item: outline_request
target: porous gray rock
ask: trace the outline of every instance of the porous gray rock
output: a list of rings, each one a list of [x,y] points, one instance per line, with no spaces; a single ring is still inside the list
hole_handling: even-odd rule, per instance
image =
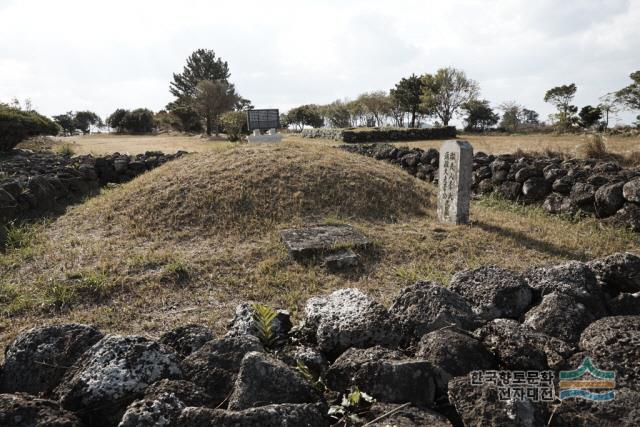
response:
[[[616,371],[616,387],[628,387],[636,390],[640,389],[640,316],[612,316],[600,319],[594,322],[583,331],[579,343],[580,348],[588,353],[596,367],[600,369]]]
[[[523,324],[530,327],[535,330],[557,338],[569,343],[575,344],[578,340],[583,330],[591,323],[595,320],[594,315],[589,311],[585,305],[577,301],[569,295],[557,292],[552,292],[544,296],[540,304],[534,307],[525,314],[525,320]]]
[[[640,203],[640,176],[625,183],[623,187],[623,195],[624,199],[630,202],[636,203]]]
[[[531,178],[538,177],[542,177],[542,171],[532,166],[525,166],[517,171],[514,178],[516,182],[524,183]]]
[[[163,393],[151,398],[146,398],[135,401],[128,406],[118,426],[119,427],[171,427],[177,425],[177,420],[185,406],[183,402],[174,395],[167,393]]]
[[[91,424],[99,426],[112,424],[113,420],[119,419],[125,407],[136,398],[141,396],[148,386],[163,378],[180,378],[182,374],[179,358],[172,349],[140,336],[128,336],[108,335],[84,353],[68,371],[55,391],[63,407],[73,411],[80,411],[84,420],[91,420]]]
[[[449,288],[466,298],[472,306],[472,310],[483,319],[488,320],[499,318],[519,318],[529,307],[532,301],[532,291],[521,274],[494,266],[484,266],[472,270],[468,270],[457,273],[452,277]]]
[[[445,327],[453,325],[466,330],[474,330],[479,324],[479,320],[464,297],[436,283],[424,281],[420,281],[401,290],[399,294],[395,297],[389,310],[393,322],[399,329],[405,341],[418,340],[426,333]]]
[[[225,400],[231,391],[242,360],[245,354],[254,351],[265,351],[258,338],[251,335],[234,337],[226,337],[205,343],[201,348],[183,360],[183,366],[185,377],[203,388],[213,399],[215,406]]]
[[[241,365],[228,406],[229,410],[240,410],[272,404],[291,403],[314,403],[320,401],[321,397],[313,388],[310,383],[297,372],[279,360],[260,352],[250,352],[244,356]]]
[[[324,354],[310,346],[299,345],[297,346],[288,346],[277,352],[277,357],[290,366],[297,367],[300,362],[309,369],[315,377],[323,376],[328,367],[328,362]]]
[[[369,349],[358,349],[352,348],[343,353],[330,367],[326,375],[327,385],[333,390],[346,393],[354,384],[380,402],[395,403],[411,402],[420,405],[431,405],[435,399],[438,382],[443,381],[442,372],[425,360],[407,358],[397,351],[390,350],[377,346]]]
[[[476,331],[476,334],[488,350],[498,358],[500,367],[513,370],[537,370],[556,369],[563,366],[576,349],[561,340],[536,331],[511,319],[495,319]]]
[[[452,425],[448,419],[443,415],[432,410],[411,405],[401,408],[400,404],[376,403],[370,407],[368,412],[369,426],[374,427],[413,427],[418,426],[441,427],[451,427]],[[378,421],[373,421],[379,417],[383,417]]]
[[[577,301],[585,305],[591,312],[597,318],[607,314],[605,299],[597,282],[594,272],[584,263],[577,261],[570,261],[566,263],[554,266],[533,268],[524,273],[525,279],[531,288],[540,296],[555,292],[563,293],[572,297]]]
[[[553,182],[561,178],[567,174],[567,171],[554,165],[550,165],[543,170],[543,175],[545,179],[549,182]]]
[[[555,192],[548,195],[543,203],[543,209],[548,213],[553,214],[557,214],[564,213],[571,214],[574,210],[570,198],[563,195]]]
[[[257,337],[258,333],[254,316],[254,310],[251,303],[242,303],[236,306],[234,317],[227,326],[227,336],[253,335]],[[272,332],[274,333],[277,342],[282,343],[287,341],[288,334],[292,327],[290,318],[290,314],[287,310],[278,309],[276,311],[277,315],[272,324]]]
[[[554,410],[548,425],[551,427],[583,427],[602,426],[633,427],[637,426],[640,419],[640,392],[626,388],[615,390],[615,398],[610,401],[599,402],[582,399],[567,399],[562,401]]]
[[[488,370],[497,368],[497,359],[485,347],[482,343],[469,333],[452,328],[443,328],[424,335],[420,341],[416,353],[416,357],[426,360],[442,369],[451,377],[461,376],[475,370]]]
[[[4,368],[0,374],[0,392],[27,392],[31,394],[49,394],[58,384],[69,367],[89,348],[102,338],[103,334],[92,326],[79,324],[62,324],[37,327],[22,332],[5,348],[5,361]]]
[[[165,395],[170,395],[174,396],[184,403],[185,406],[208,406],[213,404],[213,399],[203,388],[187,380],[178,380],[162,379],[149,386],[145,391],[144,398],[153,400]]]
[[[187,357],[192,353],[197,350],[203,345],[214,338],[213,334],[210,329],[202,325],[188,324],[189,325],[184,325],[167,332],[160,337],[159,342],[162,344],[172,347],[177,353],[183,357]]]
[[[276,404],[247,409],[242,411],[233,411],[194,407],[186,407],[178,420],[178,425],[182,427],[277,427],[283,426],[290,427],[328,427],[329,423],[325,418],[317,405],[311,404]]]
[[[491,179],[487,178],[479,182],[476,189],[477,193],[482,194],[486,194],[491,193],[494,189],[494,185]]]
[[[606,219],[605,218],[606,223],[619,227],[628,229],[636,232],[640,232],[640,205],[635,203],[625,203],[621,209],[617,211],[614,215]]]
[[[543,405],[535,404],[528,400],[519,401],[515,400],[504,401],[499,399],[497,388],[490,385],[476,386],[471,384],[468,376],[453,378],[448,385],[448,394],[449,400],[454,406],[466,427],[501,426],[546,426],[547,413]]]
[[[81,427],[84,425],[78,417],[74,414],[61,408],[59,403],[51,400],[41,399],[25,393],[17,393],[15,394],[0,394],[0,425],[4,427]]]
[[[349,288],[338,290],[325,297],[315,297],[308,300],[304,310],[302,332],[316,342],[320,350],[334,357],[350,347],[369,347],[377,344],[386,345],[393,345],[400,341],[399,335],[394,329],[389,320],[389,314],[385,308],[357,289]]]
[[[602,283],[605,290],[610,293],[615,294],[621,292],[626,292],[631,293],[640,292],[640,257],[630,252],[619,252],[606,257],[593,260],[587,263],[587,266],[593,270],[598,280]]]
[[[604,185],[597,189],[595,193],[595,201],[596,213],[599,217],[604,218],[612,215],[618,211],[624,204],[623,189],[624,182],[618,182],[612,184]]]

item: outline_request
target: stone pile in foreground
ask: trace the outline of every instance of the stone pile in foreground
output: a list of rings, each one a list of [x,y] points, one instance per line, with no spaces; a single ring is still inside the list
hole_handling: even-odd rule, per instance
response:
[[[619,253],[586,263],[575,261],[517,272],[490,265],[457,273],[447,285],[421,281],[401,290],[388,309],[357,289],[344,289],[308,300],[298,325],[293,326],[286,310],[276,311],[273,326],[274,340],[265,340],[252,320],[252,304],[239,306],[225,336],[216,336],[202,325],[183,325],[156,339],[139,336],[106,335],[91,325],[68,324],[43,326],[22,332],[7,346],[0,374],[0,426],[316,426],[345,425],[346,418],[357,413],[359,419],[350,425],[441,426],[546,426],[639,425],[640,417],[640,258],[630,253]],[[616,371],[616,398],[608,403],[573,399],[544,402],[513,398],[504,401],[493,386],[471,384],[470,372],[491,370],[536,371],[573,370],[588,356],[599,369]],[[340,402],[356,388],[375,399],[352,411]]]

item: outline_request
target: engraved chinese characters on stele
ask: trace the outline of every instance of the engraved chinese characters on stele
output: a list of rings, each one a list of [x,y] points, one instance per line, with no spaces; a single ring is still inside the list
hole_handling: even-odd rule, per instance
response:
[[[471,192],[471,182],[473,162],[473,148],[469,142],[460,140],[450,140],[444,142],[440,150],[439,171],[439,184],[437,210],[439,221],[452,224],[464,224],[469,222],[469,208]]]

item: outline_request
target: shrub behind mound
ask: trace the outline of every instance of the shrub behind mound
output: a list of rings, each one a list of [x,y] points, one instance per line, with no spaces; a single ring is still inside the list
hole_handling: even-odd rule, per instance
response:
[[[56,135],[59,130],[58,125],[46,117],[34,111],[23,111],[19,109],[0,104],[0,152],[10,150],[23,140],[33,136],[42,135]]]
[[[62,220],[90,230],[100,228],[114,232],[128,232],[139,228],[145,233],[151,230],[193,238],[203,233],[226,231],[246,232],[275,224],[299,220],[303,222],[320,221],[328,217],[391,221],[408,216],[421,215],[431,204],[431,188],[392,166],[337,150],[330,150],[293,144],[285,144],[278,146],[244,146],[224,151],[190,155],[159,168],[102,197],[92,200]]]

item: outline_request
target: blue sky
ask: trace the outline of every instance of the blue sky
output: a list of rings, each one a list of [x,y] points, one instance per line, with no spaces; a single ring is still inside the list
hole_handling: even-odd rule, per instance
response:
[[[576,105],[597,104],[599,96],[629,84],[628,74],[640,68],[640,0],[526,1],[423,1],[405,0],[383,1],[307,1],[156,1],[0,0],[0,101],[29,98],[40,112],[50,115],[72,110],[91,109],[104,117],[117,108],[147,107],[157,111],[173,99],[167,89],[173,73],[181,71],[187,56],[196,48],[209,48],[229,62],[234,83],[242,95],[252,100],[256,107],[287,109],[304,103],[326,103],[339,98],[353,98],[364,91],[389,90],[401,77],[433,71],[442,66],[456,66],[480,83],[482,94],[494,106],[511,99],[540,112],[543,119],[554,109],[543,101],[544,92],[552,86],[574,82],[578,85]],[[627,122],[638,113],[622,113],[619,120]]]

